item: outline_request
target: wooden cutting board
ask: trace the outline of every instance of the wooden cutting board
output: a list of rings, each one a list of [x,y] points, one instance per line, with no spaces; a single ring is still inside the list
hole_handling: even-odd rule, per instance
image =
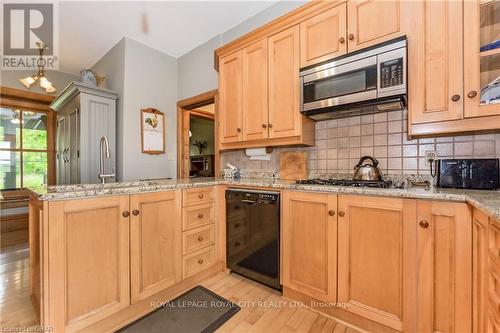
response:
[[[280,155],[280,178],[282,179],[291,180],[306,179],[308,178],[307,161],[308,152],[281,152]]]

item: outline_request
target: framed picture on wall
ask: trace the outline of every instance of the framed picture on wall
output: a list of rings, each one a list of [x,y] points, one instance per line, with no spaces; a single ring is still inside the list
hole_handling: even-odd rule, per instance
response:
[[[142,152],[148,154],[161,154],[165,153],[165,123],[164,114],[157,109],[151,108],[147,108],[145,109],[141,109],[141,136]]]

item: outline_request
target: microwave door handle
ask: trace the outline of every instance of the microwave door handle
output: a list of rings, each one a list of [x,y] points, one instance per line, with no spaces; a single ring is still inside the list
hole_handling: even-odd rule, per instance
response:
[[[373,66],[377,66],[377,57],[375,56],[362,59],[334,67],[304,76],[303,79],[303,84],[307,83],[320,80],[325,78],[332,77],[345,73],[351,72],[356,70],[361,71],[365,69]]]

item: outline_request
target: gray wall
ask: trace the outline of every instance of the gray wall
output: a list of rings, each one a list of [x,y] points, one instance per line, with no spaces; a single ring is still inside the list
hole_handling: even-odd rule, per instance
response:
[[[52,82],[57,91],[51,94],[45,92],[45,90],[40,87],[39,82],[35,82],[31,87],[31,89],[27,88],[19,82],[19,79],[32,75],[37,71],[35,70],[2,70],[0,76],[0,85],[2,86],[14,88],[21,90],[44,94],[51,95],[55,96],[63,90],[70,82],[79,80],[79,76],[63,72],[50,70],[45,73],[46,77]]]
[[[217,73],[214,68],[214,50],[223,45],[228,43],[261,26],[305,4],[308,1],[280,1],[274,5],[218,36],[201,45],[190,52],[178,58],[178,77],[179,99],[185,99],[210,90],[218,88]]]
[[[92,68],[92,70],[100,75],[105,77],[105,80],[102,85],[118,93],[117,106],[117,114],[116,119],[117,125],[116,152],[111,152],[111,154],[116,153],[116,169],[117,179],[119,180],[123,179],[123,107],[124,85],[125,63],[125,39],[122,39],[95,64]]]

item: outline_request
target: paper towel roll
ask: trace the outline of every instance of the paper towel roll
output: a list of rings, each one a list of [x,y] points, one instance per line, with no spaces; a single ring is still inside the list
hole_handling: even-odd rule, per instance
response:
[[[271,154],[266,152],[266,148],[251,148],[249,149],[245,149],[245,154],[250,157],[250,160],[260,160],[269,161],[271,158]]]

